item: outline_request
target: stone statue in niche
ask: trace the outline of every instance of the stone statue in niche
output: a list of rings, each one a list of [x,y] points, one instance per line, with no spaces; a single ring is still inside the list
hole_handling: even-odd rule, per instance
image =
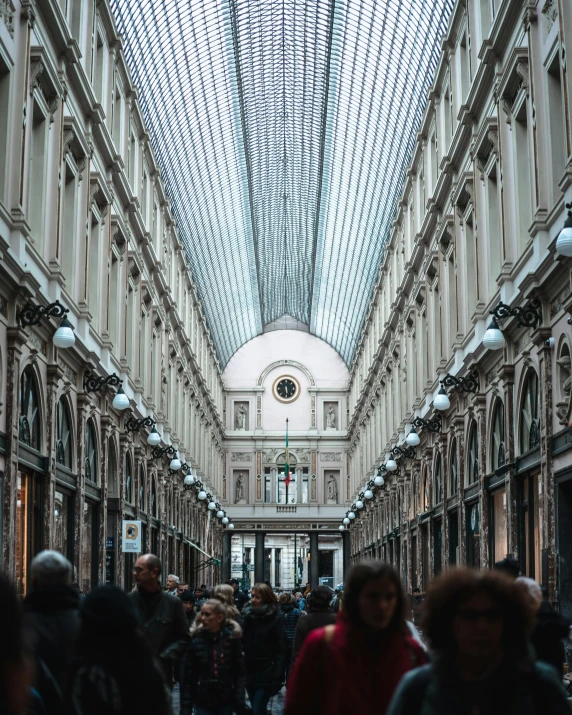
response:
[[[334,474],[330,473],[328,477],[327,486],[327,502],[338,504],[338,492],[336,479]]]
[[[336,418],[336,414],[333,406],[329,404],[326,414],[326,429],[337,429]]]
[[[236,406],[235,419],[235,430],[245,431],[247,428],[247,411],[245,405],[241,404]]]
[[[235,498],[235,503],[239,503],[245,500],[245,494],[244,477],[242,473],[239,473],[236,483]]]

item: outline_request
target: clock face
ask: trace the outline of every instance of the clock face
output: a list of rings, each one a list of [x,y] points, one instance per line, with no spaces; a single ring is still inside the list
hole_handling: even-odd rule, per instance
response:
[[[299,386],[297,382],[294,378],[288,376],[284,376],[277,379],[274,384],[274,393],[277,399],[283,402],[291,402],[297,398],[299,393]]]

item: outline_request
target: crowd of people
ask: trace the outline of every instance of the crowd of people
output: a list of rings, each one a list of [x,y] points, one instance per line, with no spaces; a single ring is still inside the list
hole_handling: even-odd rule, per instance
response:
[[[58,551],[43,551],[31,562],[31,591],[20,604],[10,580],[0,573],[0,628],[3,636],[0,651],[0,715],[121,715],[136,712],[163,715],[173,714],[172,685],[178,684],[180,715],[267,715],[270,700],[286,686],[284,715],[345,715],[349,712],[383,715],[556,715],[571,712],[562,683],[566,654],[564,646],[569,624],[554,610],[535,581],[520,576],[517,563],[507,558],[492,570],[452,569],[434,580],[425,593],[405,594],[397,572],[388,564],[371,560],[354,565],[335,596],[327,586],[276,592],[268,583],[256,583],[246,594],[235,579],[209,589],[205,583],[193,589],[172,573],[161,585],[162,563],[155,554],[140,555],[134,565],[135,588],[129,594],[110,584],[83,595],[72,583],[72,565]]]

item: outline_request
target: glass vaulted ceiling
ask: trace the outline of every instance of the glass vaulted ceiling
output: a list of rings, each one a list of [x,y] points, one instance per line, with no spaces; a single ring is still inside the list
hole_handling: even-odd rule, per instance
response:
[[[144,0],[113,0],[113,8],[125,41],[125,54],[140,92],[139,99],[221,364],[225,365],[238,348],[285,314],[308,326],[311,332],[330,343],[350,365],[358,344],[393,217],[439,55],[441,37],[445,32],[454,0]]]

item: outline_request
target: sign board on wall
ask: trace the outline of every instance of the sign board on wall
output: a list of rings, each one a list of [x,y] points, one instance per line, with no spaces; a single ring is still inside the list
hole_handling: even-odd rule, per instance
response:
[[[122,525],[122,552],[137,553],[141,552],[141,534],[142,532],[141,521],[129,520],[123,520]]]

